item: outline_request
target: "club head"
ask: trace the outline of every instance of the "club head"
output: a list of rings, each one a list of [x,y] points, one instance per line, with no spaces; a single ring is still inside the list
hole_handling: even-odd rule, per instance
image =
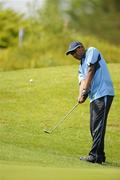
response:
[[[44,129],[43,131],[46,133],[50,134],[51,132],[51,131]]]

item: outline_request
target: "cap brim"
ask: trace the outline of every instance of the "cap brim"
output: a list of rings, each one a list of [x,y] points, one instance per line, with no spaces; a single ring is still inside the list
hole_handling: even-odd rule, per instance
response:
[[[75,48],[69,49],[68,50],[66,53],[66,55],[68,55],[73,51],[82,45],[77,45]]]

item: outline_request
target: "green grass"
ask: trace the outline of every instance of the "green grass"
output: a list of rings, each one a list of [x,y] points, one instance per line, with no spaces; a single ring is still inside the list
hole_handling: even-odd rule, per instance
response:
[[[44,68],[38,69],[24,70],[5,72],[0,72],[0,78],[1,82],[0,89],[0,180],[12,179],[39,179],[48,173],[48,179],[55,173],[56,180],[60,178],[76,179],[80,176],[87,179],[89,173],[93,176],[95,171],[95,176],[99,176],[100,179],[109,177],[109,179],[116,179],[120,178],[120,171],[117,170],[120,168],[120,125],[119,121],[120,113],[119,109],[120,105],[120,83],[119,74],[120,64],[109,64],[108,66],[111,73],[114,84],[116,96],[113,103],[109,116],[109,117],[105,142],[106,142],[106,147],[107,161],[105,165],[101,166],[102,165],[91,164],[79,161],[79,155],[85,155],[89,152],[91,145],[91,139],[89,131],[89,99],[84,104],[79,106],[69,117],[54,133],[50,135],[43,132],[44,127],[50,128],[64,116],[77,102],[78,90],[78,83],[77,78],[78,66],[75,65],[71,66],[67,66]],[[33,83],[28,82],[32,77]],[[69,174],[69,178],[65,177]],[[75,174],[75,178],[71,177]],[[18,178],[21,173],[21,178]]]
[[[35,180],[54,180],[52,179],[59,180],[74,180],[72,179],[78,180],[82,179],[87,180],[85,179],[91,180],[95,179],[96,180],[102,180],[100,179],[109,180],[119,180],[120,174],[119,170],[117,169],[90,169],[86,168],[82,169],[78,168],[74,169],[74,168],[52,168],[45,168],[37,166],[20,166],[16,165],[12,166],[4,165],[0,168],[0,179],[3,180],[8,180],[6,179],[13,180]],[[6,173],[7,171],[7,175],[5,175]],[[8,177],[10,178],[5,178]]]

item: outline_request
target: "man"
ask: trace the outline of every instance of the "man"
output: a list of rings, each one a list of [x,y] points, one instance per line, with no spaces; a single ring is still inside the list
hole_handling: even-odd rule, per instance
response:
[[[66,55],[71,55],[76,59],[80,61],[79,74],[79,92],[78,101],[80,104],[84,103],[88,96],[89,96],[90,100],[90,129],[93,142],[91,149],[88,156],[84,157],[80,157],[80,160],[87,161],[93,163],[97,163],[102,164],[106,159],[104,149],[104,140],[106,128],[107,119],[108,113],[112,103],[114,95],[114,91],[113,86],[107,67],[104,59],[100,52],[95,48],[94,47],[90,47],[86,50],[81,42],[75,41],[70,44],[68,49],[66,53]]]

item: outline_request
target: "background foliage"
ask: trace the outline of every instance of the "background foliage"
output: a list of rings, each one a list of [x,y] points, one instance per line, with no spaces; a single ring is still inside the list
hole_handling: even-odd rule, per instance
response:
[[[92,1],[84,0],[64,0],[52,0],[52,4],[49,0],[46,0],[41,8],[36,8],[36,0],[28,7],[31,10],[32,14],[27,18],[20,14],[10,9],[4,9],[1,3],[0,8],[0,27],[1,31],[0,36],[0,69],[3,70],[19,69],[24,68],[33,68],[47,66],[52,66],[77,63],[70,58],[65,56],[65,52],[68,46],[69,42],[76,40],[82,41],[86,46],[94,46],[101,50],[102,53],[107,61],[108,62],[119,62],[120,52],[119,48],[120,48],[120,31],[119,32],[120,24],[119,18],[120,14],[120,1],[116,0],[90,0]],[[18,37],[19,30],[20,28],[24,28],[24,35],[23,40],[21,46]]]

